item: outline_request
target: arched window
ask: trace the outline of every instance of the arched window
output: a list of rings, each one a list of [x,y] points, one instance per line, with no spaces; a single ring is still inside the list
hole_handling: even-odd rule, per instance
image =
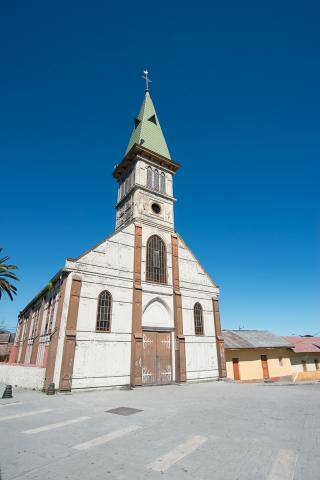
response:
[[[203,327],[203,317],[202,308],[201,304],[197,302],[194,306],[194,319],[195,331],[195,335],[202,335],[204,334]]]
[[[159,173],[157,169],[154,172],[154,190],[159,191]]]
[[[108,291],[104,291],[100,293],[98,300],[97,320],[96,325],[96,331],[102,332],[106,332],[110,331],[111,322],[112,306],[112,296]]]
[[[151,166],[148,166],[147,171],[147,187],[152,188],[152,170]]]
[[[161,172],[160,181],[160,189],[161,193],[165,193],[166,189],[165,180],[165,173],[163,172]]]
[[[149,237],[147,244],[146,271],[146,281],[148,281],[156,283],[165,284],[167,280],[166,277],[166,248],[164,243],[160,237],[156,235]]]

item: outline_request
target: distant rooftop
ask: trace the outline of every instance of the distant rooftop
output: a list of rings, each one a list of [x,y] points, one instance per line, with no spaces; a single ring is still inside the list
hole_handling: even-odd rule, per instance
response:
[[[284,336],[283,338],[292,344],[292,350],[296,353],[316,353],[314,352],[320,353],[320,337],[311,337],[291,336]]]
[[[260,330],[222,330],[222,334],[224,339],[225,344],[225,348],[230,349],[255,348],[282,348],[280,347],[290,348],[291,344],[283,337],[277,336],[268,331]]]

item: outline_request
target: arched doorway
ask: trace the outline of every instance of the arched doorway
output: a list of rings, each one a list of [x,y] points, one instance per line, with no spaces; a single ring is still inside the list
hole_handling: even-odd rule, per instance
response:
[[[169,384],[173,381],[172,374],[172,321],[169,308],[161,299],[157,298],[148,303],[144,310],[142,322],[143,328],[143,341],[142,364],[142,385],[160,385]]]

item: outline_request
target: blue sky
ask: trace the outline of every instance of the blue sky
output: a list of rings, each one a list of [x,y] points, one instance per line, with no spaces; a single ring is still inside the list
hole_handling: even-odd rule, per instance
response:
[[[175,212],[176,228],[211,275],[221,287],[221,318],[225,328],[269,329],[278,334],[306,334],[320,332],[319,309],[319,256],[320,234],[319,211],[320,149],[319,122],[320,100],[319,32],[320,8],[318,2],[202,2],[149,2],[70,1],[66,2],[3,2],[0,23],[1,74],[0,79],[0,153],[2,181],[1,246],[19,268],[19,292],[14,301],[0,300],[0,321],[14,328],[18,312],[63,265],[66,257],[72,257],[91,247],[113,231],[115,220],[116,183],[111,175],[114,165],[121,160],[143,97],[142,70],[147,67],[152,74],[151,92],[173,159],[183,164],[175,179],[175,194],[178,199]]]

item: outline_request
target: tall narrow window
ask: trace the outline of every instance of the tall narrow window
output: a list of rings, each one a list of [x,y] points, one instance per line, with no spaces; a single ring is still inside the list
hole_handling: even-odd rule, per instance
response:
[[[112,304],[112,298],[111,294],[107,291],[103,291],[99,296],[98,303],[97,319],[96,326],[96,331],[101,332],[109,332],[111,324]]]
[[[159,173],[157,169],[154,172],[154,186],[153,184],[154,190],[159,191]]]
[[[124,182],[125,182],[124,190],[124,194],[126,195],[128,191],[128,182],[129,180],[127,176]]]
[[[194,319],[195,331],[195,335],[199,335],[200,336],[204,334],[203,323],[203,316],[202,307],[198,301],[194,306]]]
[[[166,192],[165,177],[165,173],[163,172],[161,172],[160,181],[160,189],[161,193],[165,193]]]
[[[306,372],[307,372],[307,362],[304,360],[302,360],[301,363],[302,363],[303,371]]]
[[[318,370],[319,370],[319,360],[317,359],[314,360],[315,365],[315,369]]]
[[[147,186],[148,188],[152,188],[152,170],[151,166],[148,166],[147,171]]]
[[[165,284],[167,280],[166,279],[166,248],[164,243],[161,238],[156,235],[149,237],[147,244],[146,272],[146,280],[151,282]]]
[[[132,185],[132,180],[133,174],[132,169],[129,170],[128,183],[128,192],[131,189]]]
[[[50,320],[51,310],[52,299],[50,299],[47,306],[46,318],[45,333],[48,333],[49,331],[49,324]]]

